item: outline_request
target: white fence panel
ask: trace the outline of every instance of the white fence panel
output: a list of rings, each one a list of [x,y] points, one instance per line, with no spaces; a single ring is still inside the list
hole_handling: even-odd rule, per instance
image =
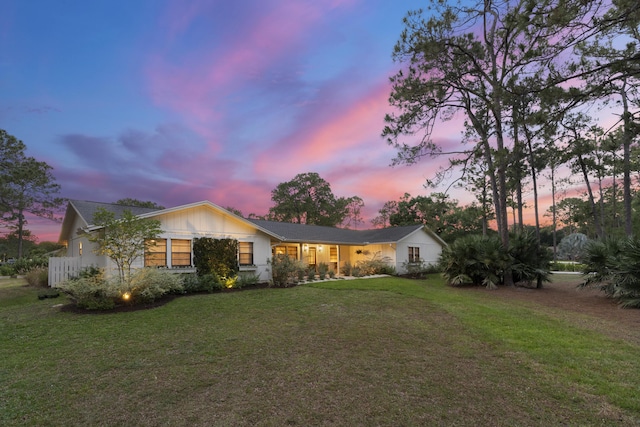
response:
[[[55,287],[57,284],[66,280],[70,277],[77,275],[82,268],[82,257],[51,257],[49,260],[49,266],[48,283],[49,287]]]

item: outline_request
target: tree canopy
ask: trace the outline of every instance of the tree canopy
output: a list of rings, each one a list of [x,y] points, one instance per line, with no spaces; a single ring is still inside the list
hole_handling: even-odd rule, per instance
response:
[[[137,207],[148,208],[162,210],[166,208],[152,201],[142,201],[137,199],[131,198],[124,198],[114,202],[116,204],[124,206]]]
[[[10,229],[14,230],[18,239],[18,257],[23,257],[23,241],[26,234],[27,214],[50,219],[54,219],[55,210],[64,202],[62,198],[56,197],[60,190],[60,186],[55,181],[51,166],[25,154],[26,147],[24,143],[0,128],[0,220],[9,225]]]
[[[316,173],[311,172],[296,175],[292,180],[280,184],[271,192],[271,198],[275,205],[269,209],[268,219],[279,221],[313,225],[336,226],[342,223],[351,216],[355,219],[359,218],[360,209],[364,204],[359,197],[336,197],[331,190],[330,184]]]
[[[399,226],[417,224],[423,224],[427,226],[444,240],[450,243],[467,234],[483,234],[484,224],[483,211],[475,204],[464,207],[458,206],[458,201],[451,199],[445,193],[436,193],[426,196],[415,196],[405,193],[399,200],[386,202],[383,208],[379,211],[379,215],[371,222],[377,226]]]

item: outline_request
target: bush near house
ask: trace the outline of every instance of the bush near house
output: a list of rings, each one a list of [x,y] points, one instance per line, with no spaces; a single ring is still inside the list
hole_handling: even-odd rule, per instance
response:
[[[131,301],[135,304],[142,304],[149,303],[166,295],[171,294],[181,294],[184,290],[182,279],[178,275],[151,268],[145,268],[136,271],[132,276],[130,282],[125,286],[121,287],[122,295],[129,294]]]
[[[351,263],[347,261],[347,262],[344,263],[341,270],[342,274],[346,276],[350,276],[352,275],[353,267]]]
[[[396,272],[394,267],[390,265],[391,259],[387,257],[380,258],[375,254],[371,259],[365,260],[357,261],[355,267],[352,269],[355,270],[354,276],[359,277],[379,274],[383,274],[394,275]]]
[[[411,262],[405,261],[402,265],[404,271],[407,272],[402,276],[410,278],[419,279],[425,278],[427,275],[441,272],[440,271],[440,266],[426,263],[422,258],[417,262]]]
[[[238,259],[237,261],[238,245],[237,240],[228,238],[222,239],[206,238],[201,238],[195,239],[193,244],[194,262],[198,275],[202,275],[215,274],[222,282],[228,279],[236,278],[239,270]]]
[[[327,275],[329,270],[329,266],[327,263],[321,262],[318,265],[318,277],[320,280],[324,280],[325,279]]]
[[[184,293],[183,281],[178,275],[151,268],[136,270],[132,275],[129,282],[123,282],[116,278],[105,279],[104,274],[100,271],[93,270],[83,272],[77,277],[61,283],[58,287],[61,291],[70,296],[71,300],[79,307],[90,310],[109,310],[118,306],[147,304],[169,294]]]
[[[183,289],[185,293],[197,293],[206,292],[210,293],[216,291],[222,290],[223,286],[217,275],[212,273],[203,275],[193,274],[184,274],[182,278],[183,280]]]
[[[299,280],[300,275],[305,271],[305,266],[299,261],[292,258],[285,254],[277,254],[268,262],[271,266],[272,280],[271,285],[275,287],[287,287],[295,285]],[[312,272],[309,272],[309,277],[311,277]]]

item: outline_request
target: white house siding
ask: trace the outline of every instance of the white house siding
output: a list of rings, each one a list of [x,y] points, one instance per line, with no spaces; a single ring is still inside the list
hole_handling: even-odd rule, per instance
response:
[[[385,260],[395,266],[396,253],[395,248],[395,244],[390,244],[386,243],[384,244],[372,244],[357,246],[343,246],[343,253],[341,253],[341,264],[343,267],[346,262],[348,262],[354,267],[359,261],[368,261],[374,259]]]
[[[440,256],[443,247],[431,236],[427,233],[419,229],[419,231],[408,236],[398,242],[397,247],[396,269],[400,275],[406,272],[402,265],[408,261],[409,251],[409,247],[418,247],[420,252],[420,259],[424,261],[427,264],[436,264]]]
[[[87,225],[80,217],[76,216],[72,226],[70,235],[67,241],[67,257],[81,257],[81,261],[80,264],[82,268],[91,266],[95,266],[101,268],[106,268],[108,260],[107,257],[96,255],[94,251],[94,244],[88,241],[86,234],[78,234],[78,230],[83,228]]]
[[[269,280],[269,274],[267,260],[271,255],[270,238],[255,228],[239,219],[224,214],[217,210],[207,206],[198,206],[156,216],[152,218],[160,221],[163,232],[159,237],[168,241],[167,248],[167,259],[170,264],[170,239],[177,239],[191,240],[204,237],[215,238],[231,238],[243,242],[253,242],[253,255],[255,268],[242,267],[243,271],[251,272],[259,276],[259,280]],[[141,256],[136,262],[134,267],[139,268],[144,265],[144,260]]]

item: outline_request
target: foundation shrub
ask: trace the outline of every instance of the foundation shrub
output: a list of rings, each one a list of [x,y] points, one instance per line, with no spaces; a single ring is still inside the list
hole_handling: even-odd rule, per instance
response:
[[[248,286],[253,286],[259,284],[259,277],[257,274],[249,272],[243,272],[238,275],[238,279],[235,288],[242,288]]]
[[[395,274],[395,268],[391,264],[392,260],[388,257],[381,257],[379,253],[375,253],[370,259],[366,260],[357,261],[356,266],[359,270],[359,275],[364,276],[380,274],[388,274],[392,275]]]
[[[316,277],[316,271],[314,267],[313,266],[309,266],[306,268],[306,272],[307,280],[310,281],[314,281]]]
[[[193,246],[194,256],[194,263],[198,275],[215,274],[219,277],[231,278],[236,276],[239,270],[237,255],[238,251],[238,241],[234,239],[199,238],[194,240]]]
[[[183,293],[184,290],[182,280],[178,275],[153,268],[145,268],[136,271],[131,277],[129,283],[120,287],[121,294],[130,293],[130,303],[134,304],[142,304],[152,302],[166,295]]]
[[[177,275],[152,268],[146,268],[135,271],[128,283],[123,283],[117,278],[105,279],[101,271],[84,271],[77,276],[58,285],[59,290],[67,294],[75,305],[81,308],[89,310],[109,310],[121,305],[136,305],[152,302],[168,294],[183,293],[184,289],[182,279]]]
[[[421,259],[417,262],[412,262],[412,263],[405,261],[402,265],[403,269],[406,273],[405,272],[405,276],[412,278],[420,279],[424,278],[429,274],[437,273],[440,272],[440,267],[437,265],[427,263]]]
[[[329,268],[328,264],[323,262],[322,262],[318,264],[318,276],[320,280],[324,280],[326,278]]]
[[[351,276],[353,272],[352,273],[353,268],[352,264],[349,262],[345,262],[342,267],[342,274],[346,276]]]
[[[356,277],[363,277],[364,275],[360,267],[356,265],[357,266],[352,267],[351,270],[351,276]]]
[[[212,292],[220,290],[224,287],[217,276],[217,275],[211,273],[203,275],[191,274],[185,274],[183,277],[183,289],[184,293],[189,293]]]
[[[299,261],[292,258],[285,254],[277,254],[269,261],[272,275],[271,286],[276,287],[287,287],[295,285],[299,276],[299,272],[300,270],[304,271],[304,266]]]
[[[115,308],[120,292],[120,288],[117,282],[105,280],[100,274],[95,276],[89,276],[73,278],[61,283],[57,287],[58,289],[69,296],[71,300],[77,307],[89,310],[107,310]]]
[[[303,268],[300,268],[296,270],[297,278],[298,282],[302,282],[304,280],[306,272],[305,271]]]

